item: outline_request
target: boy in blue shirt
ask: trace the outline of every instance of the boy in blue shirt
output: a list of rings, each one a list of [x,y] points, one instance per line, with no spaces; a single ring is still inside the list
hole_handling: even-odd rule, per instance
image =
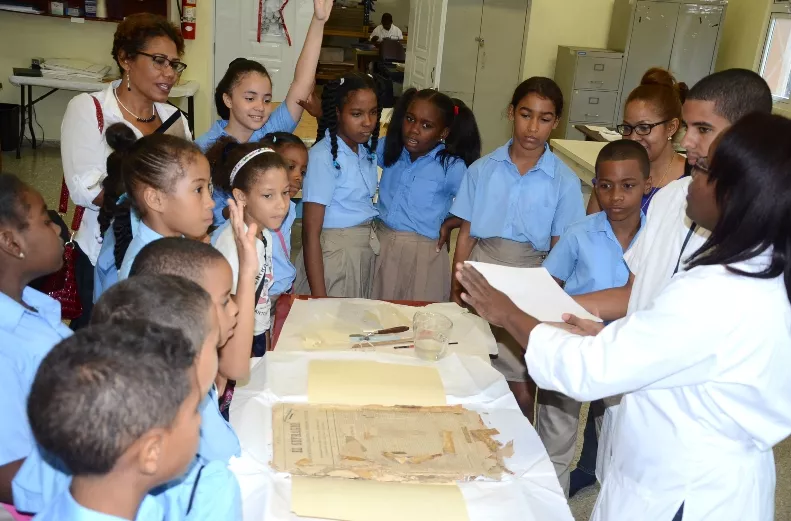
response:
[[[634,141],[620,140],[606,144],[597,157],[595,193],[604,211],[590,215],[568,227],[548,256],[543,265],[571,296],[625,285],[629,277],[629,270],[623,257],[639,233],[645,218],[641,210],[642,195],[650,189],[650,163],[645,147]],[[538,399],[537,432],[544,443],[564,491],[568,496],[569,484],[569,468],[575,451],[581,403],[555,392],[541,391]]]
[[[54,348],[42,362],[33,384],[28,403],[28,415],[35,438],[43,448],[59,458],[74,473],[70,486],[62,490],[35,519],[41,521],[77,519],[88,521],[134,520],[141,504],[150,490],[184,473],[193,459],[198,445],[200,418],[197,409],[201,396],[195,362],[196,354],[193,346],[178,329],[159,326],[143,321],[130,321],[125,323],[90,327],[80,331]]]

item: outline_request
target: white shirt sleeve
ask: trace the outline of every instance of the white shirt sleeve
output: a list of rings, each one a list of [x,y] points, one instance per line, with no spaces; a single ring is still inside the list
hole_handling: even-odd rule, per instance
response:
[[[374,29],[369,38],[369,40],[375,38],[373,37],[378,37],[380,41],[382,38],[382,34],[384,31],[383,26],[379,25]]]
[[[727,313],[718,303],[729,301],[729,284],[712,272],[722,267],[698,268],[694,275],[675,280],[657,297],[649,308],[612,323],[596,336],[582,337],[543,323],[534,329],[530,337],[525,357],[529,373],[539,388],[558,391],[579,401],[589,401],[649,387],[658,388],[692,385],[707,381],[716,365],[717,351],[720,344],[715,337],[728,333],[714,324],[724,320]]]
[[[99,210],[92,202],[102,191],[101,183],[106,176],[106,159],[108,154],[103,133],[99,129],[95,104],[90,94],[81,94],[69,101],[61,128],[61,152],[64,177],[72,200],[78,205]]]
[[[213,245],[227,260],[232,270],[232,288],[231,293],[235,295],[237,290],[237,285],[239,274],[239,261],[237,248],[233,234],[233,230],[229,223],[220,233]]]
[[[395,33],[393,36],[396,38],[393,38],[399,40],[403,40],[403,34],[399,27],[393,26],[392,25],[392,29],[393,29]]]

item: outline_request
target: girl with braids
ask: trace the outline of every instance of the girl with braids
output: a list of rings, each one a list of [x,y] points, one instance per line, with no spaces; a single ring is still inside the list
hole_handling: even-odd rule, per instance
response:
[[[218,139],[230,136],[240,143],[260,141],[269,132],[294,132],[305,110],[318,118],[318,101],[313,93],[315,82],[315,75],[322,44],[324,28],[332,10],[333,0],[313,0],[314,12],[285,100],[276,109],[272,111],[273,83],[268,71],[260,62],[244,58],[238,58],[232,61],[216,88],[214,100],[220,120],[216,121],[209,131],[195,141],[205,153]],[[231,194],[215,191],[214,198],[216,204],[214,224],[218,226],[227,220],[226,202]]]
[[[375,259],[379,246],[372,224],[378,213],[372,202],[378,183],[376,157],[381,109],[374,79],[365,74],[355,72],[325,86],[322,98],[322,117],[319,123],[317,141],[310,151],[308,168],[303,187],[303,248],[297,259],[296,293],[318,296],[369,298]]]
[[[481,141],[474,115],[464,103],[432,89],[418,91],[413,88],[403,93],[394,111],[387,137],[379,143],[377,154],[379,165],[383,170],[376,207],[379,212],[376,231],[382,249],[376,260],[372,298],[390,300],[449,301],[451,274],[447,245],[438,244],[441,228],[469,165],[480,157]]]
[[[117,166],[110,168],[107,175],[113,177],[105,184],[118,190],[119,182],[117,176],[121,176],[126,197],[124,202],[115,206],[112,225],[104,235],[113,234],[114,245],[104,247],[101,266],[106,267],[107,258],[111,251],[115,267],[118,271],[118,281],[127,278],[133,261],[138,252],[148,243],[165,236],[185,236],[194,238],[204,236],[212,221],[211,211],[214,205],[211,198],[209,184],[210,178],[208,162],[193,143],[177,137],[164,134],[152,134],[137,140],[131,130],[123,124],[114,124],[106,130],[107,141],[116,147],[115,153],[119,154]],[[141,219],[139,225],[133,227],[134,213]],[[96,280],[101,279],[102,273],[96,272]]]
[[[271,148],[262,143],[239,144],[231,138],[224,138],[216,143],[210,152],[212,156],[221,155],[222,161],[215,163],[213,181],[222,189],[233,194],[233,200],[243,208],[243,228],[235,232],[231,222],[226,222],[212,234],[212,243],[228,261],[233,271],[233,284],[231,292],[238,301],[250,299],[254,303],[254,319],[252,351],[255,356],[262,356],[266,353],[271,322],[271,303],[269,292],[274,280],[273,269],[273,250],[275,241],[272,234],[277,234],[289,211],[290,205],[289,182],[283,158]],[[240,234],[255,236],[255,248],[258,262],[254,273],[243,273],[241,269],[236,236]],[[250,292],[248,297],[241,296],[243,289]]]

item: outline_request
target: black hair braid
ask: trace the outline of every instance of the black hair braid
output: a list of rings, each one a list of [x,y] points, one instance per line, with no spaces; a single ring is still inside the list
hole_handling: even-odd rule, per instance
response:
[[[322,115],[320,119],[317,132],[316,143],[322,140],[325,136],[325,132],[329,130],[331,152],[335,168],[340,170],[340,166],[337,162],[337,157],[338,147],[337,140],[338,108],[337,97],[341,86],[340,81],[336,80],[325,85],[322,94]]]
[[[376,161],[376,153],[380,129],[381,116],[383,108],[381,100],[383,99],[384,83],[386,80],[379,75],[372,76],[374,87],[374,92],[377,98],[377,120],[371,136],[370,142],[365,144],[364,145],[369,155],[369,161],[373,163]]]
[[[120,270],[124,258],[133,237],[131,223],[131,208],[129,202],[125,202],[117,206],[112,223],[113,232],[115,239],[114,256],[116,269]]]

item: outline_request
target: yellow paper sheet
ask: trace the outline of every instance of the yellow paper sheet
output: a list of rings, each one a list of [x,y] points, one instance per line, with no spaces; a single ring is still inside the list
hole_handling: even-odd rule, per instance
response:
[[[314,360],[309,362],[308,379],[308,403],[317,403],[351,405],[410,405],[425,406],[446,405],[446,395],[438,371],[432,367],[383,363],[368,361]]]
[[[423,485],[326,478],[307,478],[293,477],[292,482],[291,510],[299,516],[349,521],[468,521],[468,516],[465,502],[460,490],[456,485]]]

